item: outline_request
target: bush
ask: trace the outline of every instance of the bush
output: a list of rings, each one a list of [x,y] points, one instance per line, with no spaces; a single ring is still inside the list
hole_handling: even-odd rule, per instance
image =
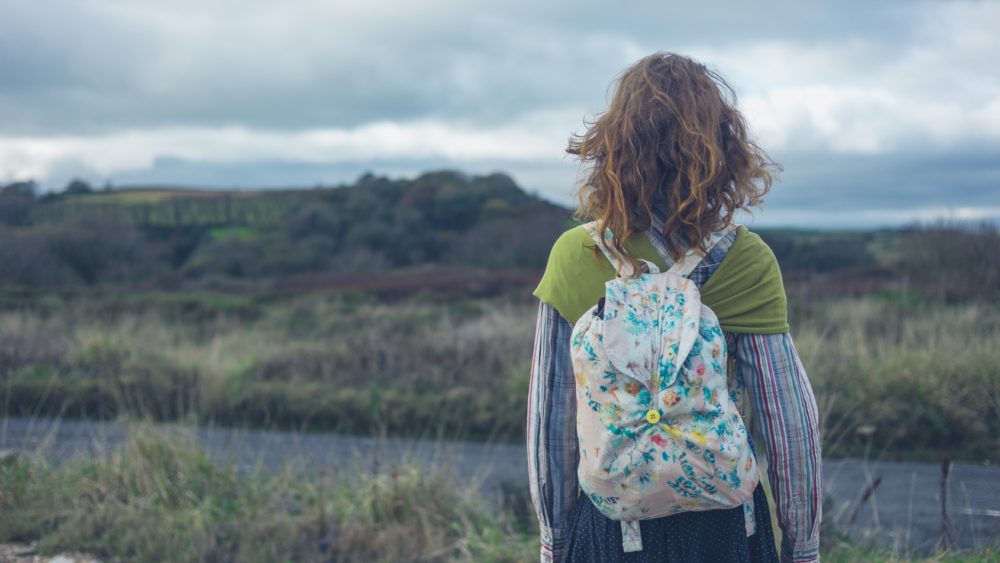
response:
[[[0,286],[45,288],[65,287],[78,281],[74,272],[52,252],[43,239],[30,232],[21,233],[7,230],[0,225],[0,262],[3,266],[0,270]]]
[[[995,301],[1000,298],[1000,231],[995,224],[987,222],[971,224],[941,222],[936,224],[908,228],[901,233],[894,264],[910,283],[919,288],[926,294],[951,301]]]
[[[145,280],[155,280],[155,274],[161,269],[157,263],[157,252],[151,250],[138,231],[130,225],[89,219],[80,219],[57,224],[47,225],[38,231],[38,235],[51,254],[76,275],[79,280],[88,286],[103,283],[134,283]]]

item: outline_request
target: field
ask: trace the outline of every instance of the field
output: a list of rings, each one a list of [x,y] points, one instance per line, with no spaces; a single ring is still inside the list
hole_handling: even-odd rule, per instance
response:
[[[323,291],[278,297],[209,293],[90,293],[7,295],[0,318],[0,364],[4,380],[3,415],[176,420],[193,424],[247,424],[307,431],[323,429],[366,434],[518,441],[523,439],[524,402],[528,384],[534,304],[518,295],[460,299],[431,291],[391,300],[356,291]],[[404,464],[351,480],[338,473],[306,477],[291,470],[238,476],[233,467],[213,465],[192,442],[167,437],[136,423],[124,449],[108,458],[55,467],[40,456],[20,456],[0,462],[0,542],[37,541],[41,552],[72,550],[133,561],[299,561],[303,560],[440,561],[529,561],[537,559],[535,525],[525,497],[487,498],[471,483],[453,481],[446,468],[428,473]],[[1000,446],[1000,307],[984,303],[949,303],[890,294],[791,302],[793,334],[818,397],[827,456],[868,456],[884,459],[993,459]],[[823,543],[827,561],[903,561],[914,554],[878,550],[848,541],[830,529]],[[997,561],[995,550],[936,555],[928,561]]]
[[[400,301],[379,299],[363,293],[318,292],[283,298],[208,294],[89,295],[85,298],[47,295],[31,306],[11,306],[0,315],[0,372],[6,380],[1,414],[112,418],[121,413],[194,423],[243,424],[291,429],[515,441],[523,439],[524,410],[530,367],[534,305],[515,296],[457,299],[430,292]],[[994,457],[1000,446],[1000,306],[906,301],[890,295],[791,303],[793,335],[816,392],[824,430],[826,456],[860,455],[869,447],[882,458],[936,460],[942,457],[980,461]]]
[[[340,475],[301,476],[291,471],[245,474],[212,463],[193,442],[162,436],[148,421],[358,434],[517,443],[523,440],[535,307],[529,292],[544,266],[551,241],[570,224],[568,211],[524,192],[503,175],[472,177],[444,170],[406,181],[364,176],[354,186],[278,192],[203,192],[158,188],[36,196],[27,185],[0,189],[0,416],[124,420],[133,430],[122,451],[107,457],[56,467],[40,453],[0,457],[0,543],[37,541],[44,552],[71,549],[132,561],[370,560],[375,561],[526,561],[537,559],[535,525],[526,499],[485,498],[473,483],[453,483],[445,468],[427,473],[404,463],[346,482]],[[787,290],[792,333],[819,402],[825,456],[891,460],[996,462],[1000,446],[1000,233],[994,225],[939,224],[893,230],[829,232],[786,230],[760,231],[780,262]],[[903,560],[912,553],[873,550],[825,528],[825,561]],[[941,553],[930,560],[999,560],[995,550],[972,554]]]
[[[279,458],[277,469],[266,471],[209,458],[186,432],[168,432],[136,421],[125,423],[126,440],[111,456],[54,466],[43,455],[0,456],[0,555],[6,542],[35,542],[40,553],[84,551],[106,560],[147,561],[537,561],[537,535],[526,496],[513,490],[479,489],[477,477],[456,479],[447,462],[430,468],[407,461],[378,463],[366,457],[356,469],[349,463],[302,473],[294,457]],[[838,518],[824,518],[823,534],[824,561],[998,561],[996,546],[923,555],[903,547],[876,548],[842,534]]]
[[[44,552],[74,549],[104,558],[116,556],[128,561],[228,561],[251,562],[301,561],[532,561],[538,546],[527,522],[514,522],[507,511],[492,509],[471,484],[455,484],[445,468],[428,475],[410,466],[391,467],[383,473],[355,476],[327,473],[306,479],[291,468],[268,474],[237,475],[232,468],[218,468],[192,443],[137,424],[124,447],[107,459],[97,462],[81,462],[56,469],[33,456],[0,461],[0,542],[39,540],[38,549]]]

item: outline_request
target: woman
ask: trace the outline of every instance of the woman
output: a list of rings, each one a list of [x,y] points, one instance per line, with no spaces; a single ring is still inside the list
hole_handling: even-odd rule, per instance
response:
[[[594,246],[583,226],[568,230],[555,242],[543,277],[534,293],[540,299],[529,393],[527,438],[531,494],[541,526],[541,561],[775,561],[817,561],[822,484],[818,418],[812,390],[788,330],[785,295],[778,265],[772,252],[757,235],[738,225],[713,247],[689,277],[700,288],[702,301],[718,315],[728,347],[730,386],[746,397],[742,410],[756,436],[755,456],[765,462],[781,533],[780,550],[776,548],[767,498],[761,485],[753,492],[753,502],[730,510],[709,510],[640,521],[643,550],[624,553],[620,524],[602,515],[578,488],[575,379],[568,352],[573,323],[604,295],[604,283],[616,276],[613,267]],[[744,119],[736,108],[732,89],[714,72],[686,57],[658,52],[637,62],[620,75],[610,107],[583,135],[572,138],[567,152],[592,165],[579,195],[578,217],[597,220],[598,232],[611,231],[613,249],[638,268],[644,258],[664,270],[690,248],[700,249],[706,236],[733,224],[734,213],[756,207],[770,187],[775,165],[750,138]]]

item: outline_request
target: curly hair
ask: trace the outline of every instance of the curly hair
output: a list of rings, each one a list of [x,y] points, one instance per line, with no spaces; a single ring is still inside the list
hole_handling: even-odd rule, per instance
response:
[[[611,229],[614,248],[639,271],[640,263],[622,247],[630,235],[652,225],[654,205],[661,204],[667,211],[662,232],[665,245],[675,260],[689,247],[704,255],[703,240],[711,233],[732,222],[735,212],[759,206],[772,184],[774,170],[782,170],[751,138],[745,119],[737,109],[733,88],[713,70],[690,58],[670,53],[654,53],[634,63],[619,75],[609,109],[589,125],[584,134],[571,136],[566,152],[592,165],[578,192],[579,206],[575,214],[578,219],[596,219],[599,232]]]

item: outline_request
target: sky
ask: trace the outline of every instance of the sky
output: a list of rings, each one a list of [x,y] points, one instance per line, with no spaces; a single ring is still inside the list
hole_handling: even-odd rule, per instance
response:
[[[564,152],[568,138],[605,110],[615,76],[635,60],[658,50],[693,56],[729,81],[759,143],[785,168],[762,207],[743,221],[751,225],[836,228],[893,225],[940,219],[1000,219],[1000,27],[1000,1],[840,0],[836,1],[710,2],[635,1],[615,4],[585,0],[536,2],[421,1],[241,0],[0,0],[0,182],[35,178],[44,190],[60,190],[74,176],[99,185],[160,184],[217,187],[281,187],[349,183],[365,172],[404,178],[444,167],[472,173],[506,172],[528,191],[570,206],[580,177],[580,165]]]

